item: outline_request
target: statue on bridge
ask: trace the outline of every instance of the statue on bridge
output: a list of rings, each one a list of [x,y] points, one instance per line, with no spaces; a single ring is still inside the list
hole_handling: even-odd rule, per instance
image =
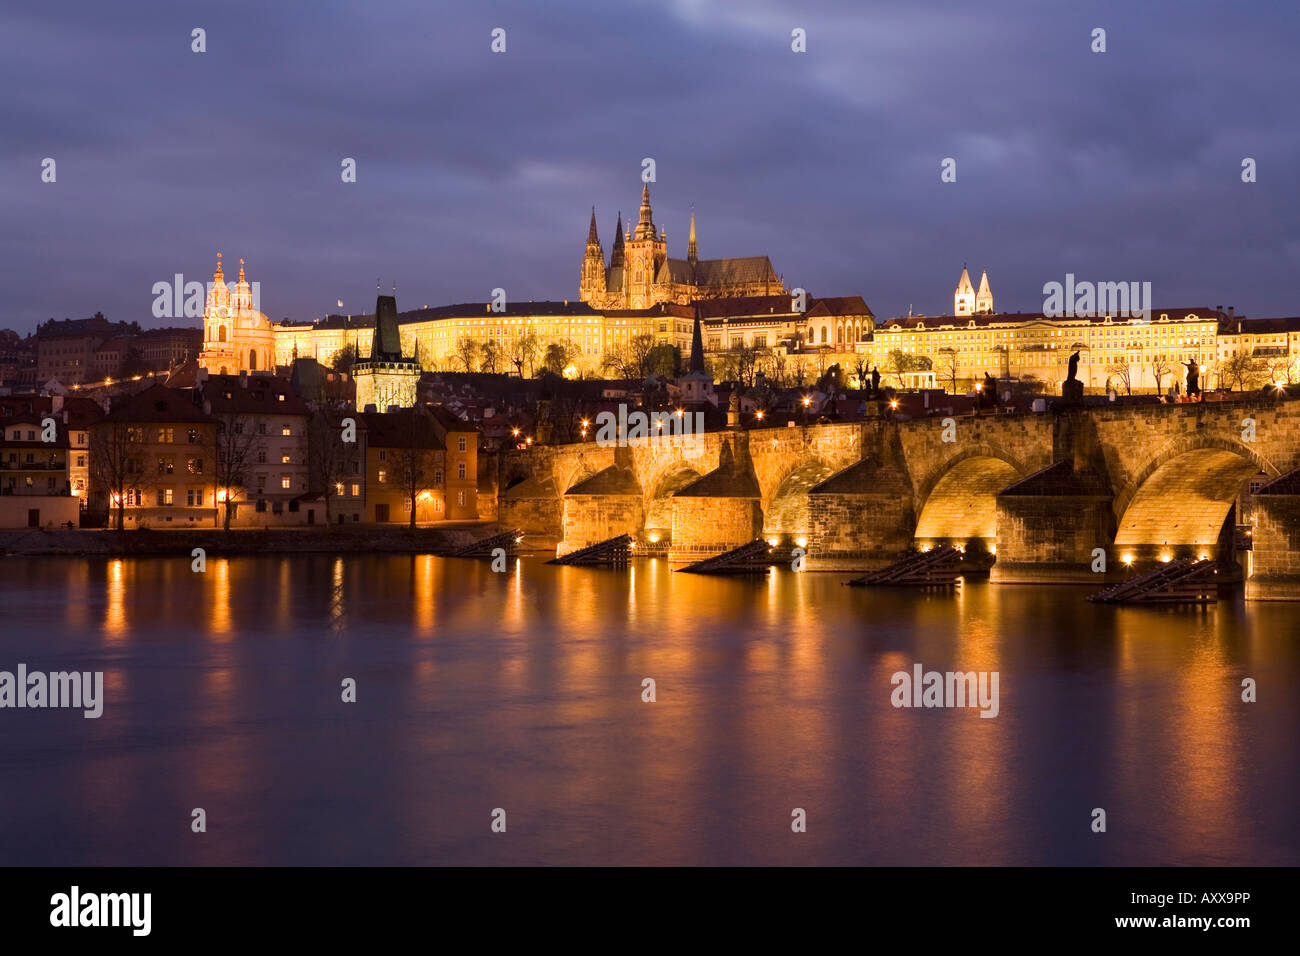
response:
[[[870,377],[871,381],[871,393],[874,397],[879,394],[879,390],[880,374],[877,367],[873,366]]]
[[[1198,364],[1194,358],[1186,363],[1182,363],[1187,368],[1186,385],[1189,399],[1196,401],[1201,392],[1199,385],[1199,375],[1200,369]]]
[[[1068,362],[1068,373],[1066,378],[1062,383],[1062,398],[1067,405],[1083,405],[1083,382],[1077,378],[1077,374],[1080,354],[1076,349],[1071,355]]]

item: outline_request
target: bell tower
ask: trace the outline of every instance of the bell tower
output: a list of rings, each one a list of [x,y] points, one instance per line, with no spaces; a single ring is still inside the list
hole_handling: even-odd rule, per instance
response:
[[[579,295],[579,300],[585,302],[598,302],[604,297],[606,290],[606,270],[602,248],[598,236],[595,214],[593,206],[590,222],[584,258],[581,269]]]
[[[976,302],[975,290],[973,286],[967,269],[964,264],[959,282],[954,294],[954,315],[974,315]]]

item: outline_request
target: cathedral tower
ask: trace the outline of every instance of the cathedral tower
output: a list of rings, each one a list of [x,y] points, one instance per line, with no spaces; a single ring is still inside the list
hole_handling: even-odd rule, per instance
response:
[[[606,291],[606,270],[602,248],[598,236],[595,214],[593,206],[590,222],[585,254],[580,277],[580,301],[589,301],[603,297]]]
[[[632,239],[626,243],[625,287],[627,298],[627,307],[633,309],[645,309],[654,304],[653,286],[660,267],[666,258],[666,240],[657,231],[653,221],[647,182],[643,187],[643,192],[638,222]]]

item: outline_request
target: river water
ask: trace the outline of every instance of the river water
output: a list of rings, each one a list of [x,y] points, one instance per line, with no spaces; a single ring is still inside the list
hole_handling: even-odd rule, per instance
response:
[[[1086,589],[969,584],[955,596],[843,587],[845,576],[781,571],[759,580],[682,575],[653,559],[623,571],[555,567],[526,558],[495,574],[486,562],[408,556],[293,556],[209,560],[205,573],[191,572],[189,558],[107,560],[6,558],[0,561],[0,671],[104,671],[104,715],[86,720],[78,710],[0,709],[0,864],[1300,864],[1300,606],[1228,602],[1200,610],[1116,608],[1086,603]],[[990,720],[971,708],[894,708],[891,675],[919,664],[928,670],[998,672],[998,715]],[[1242,702],[1242,679],[1257,681],[1258,702]],[[207,832],[192,832],[193,809],[204,809]],[[1095,808],[1106,811],[1106,832],[1092,832]],[[341,700],[346,679],[356,680],[356,702]],[[792,832],[795,809],[804,810],[807,832]],[[654,679],[655,702],[643,701],[643,679]],[[492,832],[495,809],[504,810],[505,832]]]

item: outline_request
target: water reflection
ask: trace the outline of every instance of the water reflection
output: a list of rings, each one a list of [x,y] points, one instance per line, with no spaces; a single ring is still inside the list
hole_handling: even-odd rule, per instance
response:
[[[637,560],[627,571],[558,567],[528,557],[495,574],[487,562],[396,556],[210,559],[203,575],[172,559],[47,562],[0,581],[5,611],[31,627],[8,639],[14,659],[71,656],[103,666],[110,695],[102,721],[0,723],[0,769],[13,784],[0,793],[0,815],[23,833],[23,862],[63,862],[85,847],[100,862],[259,863],[455,862],[1092,863],[1300,862],[1295,819],[1300,607],[1223,605],[1188,613],[1090,606],[1077,589],[968,586],[957,596],[845,588],[842,576],[780,570],[762,577],[716,578],[674,573],[662,559]],[[927,670],[999,672],[999,717],[984,720],[976,710],[893,708],[890,675],[919,663]],[[160,824],[158,800],[196,806],[207,799],[247,835],[197,848]],[[67,837],[84,807],[71,795],[113,777],[154,783],[114,789],[109,829]],[[486,850],[463,834],[480,826],[483,806],[510,806],[521,836]],[[1125,840],[1088,840],[1087,812],[1099,805],[1124,825]],[[1258,704],[1240,702],[1241,677],[1268,678]],[[338,701],[342,676],[357,677],[360,703],[353,710]],[[792,808],[809,812],[809,833],[788,840]],[[643,679],[655,680],[656,700],[643,700]]]

